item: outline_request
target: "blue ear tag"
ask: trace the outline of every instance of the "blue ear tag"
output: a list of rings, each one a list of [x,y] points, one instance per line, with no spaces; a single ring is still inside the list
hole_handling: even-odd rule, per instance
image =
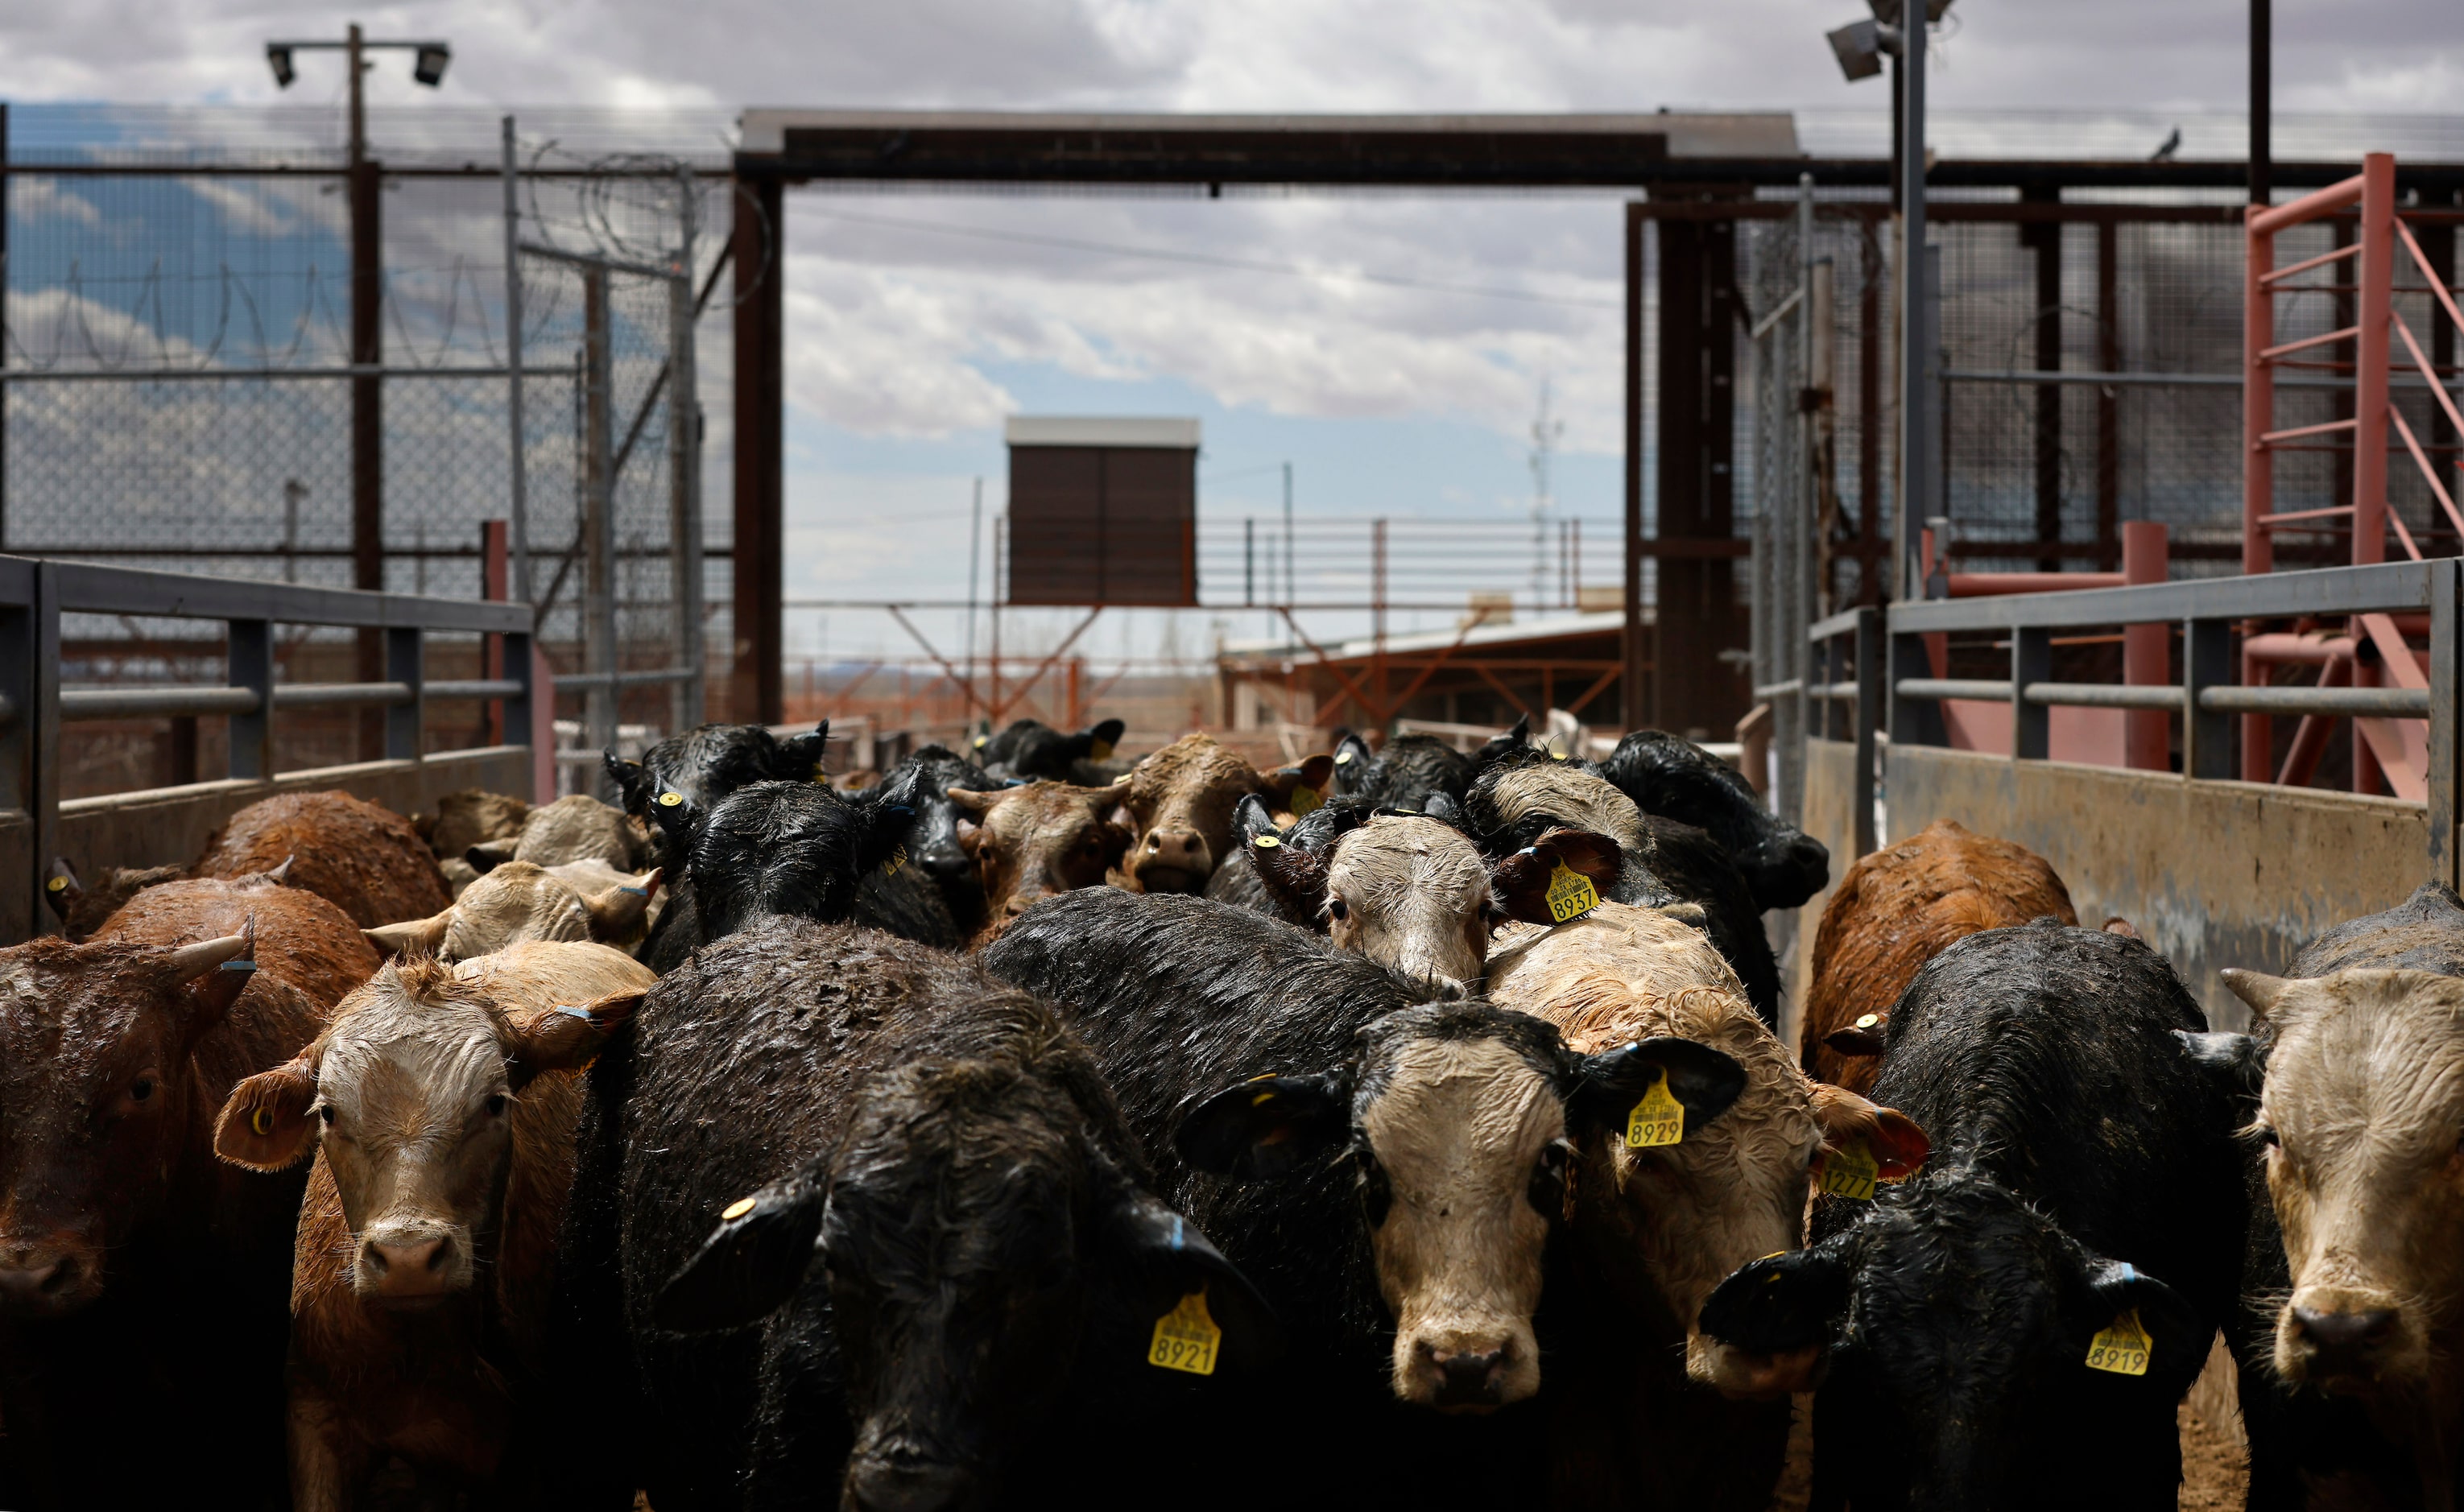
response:
[[[225,972],[253,973],[257,970],[257,964],[252,959],[235,959],[220,963],[218,970]]]
[[[586,1021],[592,1018],[587,1006],[572,1005],[557,1005],[552,1011],[556,1013],[581,1019]]]
[[[631,886],[620,885],[617,890],[629,895],[648,897],[648,889]]]

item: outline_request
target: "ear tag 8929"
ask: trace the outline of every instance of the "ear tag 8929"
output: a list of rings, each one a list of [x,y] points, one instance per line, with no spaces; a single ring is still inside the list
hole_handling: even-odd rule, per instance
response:
[[[1545,895],[1552,920],[1561,924],[1578,917],[1596,908],[1601,900],[1592,879],[1573,870],[1561,860],[1556,863]]]
[[[2136,1308],[2130,1308],[2118,1315],[2108,1326],[2094,1335],[2084,1362],[2090,1369],[2127,1375],[2144,1376],[2147,1371],[2152,1356],[2152,1339],[2142,1325]]]
[[[1879,1164],[1861,1139],[1842,1149],[1823,1150],[1819,1160],[1817,1189],[1823,1193],[1855,1200],[1872,1200],[1879,1176]]]
[[[1155,1323],[1147,1360],[1153,1367],[1208,1376],[1215,1371],[1222,1332],[1206,1308],[1204,1287],[1183,1296],[1175,1308]]]
[[[1304,817],[1319,808],[1322,803],[1322,797],[1316,789],[1306,784],[1295,785],[1291,793],[1290,811],[1297,817]]]
[[[1666,1072],[1662,1069],[1631,1112],[1625,1132],[1625,1142],[1629,1148],[1651,1148],[1672,1146],[1683,1142],[1684,1108],[1668,1089]]]

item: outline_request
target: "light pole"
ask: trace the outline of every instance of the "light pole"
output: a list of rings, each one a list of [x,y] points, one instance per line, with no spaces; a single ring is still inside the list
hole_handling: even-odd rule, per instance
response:
[[[368,41],[357,23],[351,23],[342,41],[269,41],[266,56],[279,89],[295,82],[297,54],[308,51],[342,51],[346,55],[348,77],[348,132],[346,195],[350,224],[352,534],[353,586],[367,591],[384,590],[382,472],[382,351],[381,172],[367,154],[363,81],[367,51],[412,51],[414,80],[430,88],[440,85],[451,54],[446,42]],[[358,675],[366,682],[385,678],[383,631],[363,628],[358,638]],[[384,756],[384,711],[369,711],[361,720],[360,744],[363,759]]]

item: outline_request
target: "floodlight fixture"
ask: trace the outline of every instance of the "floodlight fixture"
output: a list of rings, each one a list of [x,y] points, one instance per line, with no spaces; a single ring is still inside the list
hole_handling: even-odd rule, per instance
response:
[[[451,55],[450,46],[442,42],[427,42],[416,45],[413,77],[417,83],[432,88],[440,86]]]
[[[1845,78],[1851,82],[1880,75],[1882,71],[1883,27],[1871,19],[1856,21],[1828,33],[1827,37]]]
[[[267,57],[278,88],[286,89],[294,83],[297,77],[292,45],[270,42],[267,47]]]

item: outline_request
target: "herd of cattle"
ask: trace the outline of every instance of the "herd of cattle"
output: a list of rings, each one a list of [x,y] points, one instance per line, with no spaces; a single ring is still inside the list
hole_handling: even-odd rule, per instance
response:
[[[1801,1045],[1779,1041],[1780,977],[1760,919],[1829,886],[1831,858],[1698,747],[1643,732],[1599,764],[1561,758],[1516,728],[1471,756],[1410,735],[1264,772],[1201,734],[1126,761],[1111,723],[1073,734],[1023,724],[962,755],[934,747],[860,787],[824,778],[825,737],[709,725],[606,766],[624,805],[456,793],[416,822],[340,793],[282,795],[239,812],[189,866],[50,879],[64,933],[0,951],[0,1506],[515,1505],[974,1510],[1021,1504],[1763,1508],[1807,1441],[1815,1507],[2172,1507],[2183,1471],[2175,1413],[2221,1338],[2236,1369],[2254,1505],[2453,1506],[2464,1420],[2464,905],[2443,887],[2324,933],[2279,977],[2229,972],[2255,1032],[2214,1034],[2173,970],[2121,919],[2082,930],[2060,877],[2027,850],[1941,822],[1846,869],[1814,936]]]

